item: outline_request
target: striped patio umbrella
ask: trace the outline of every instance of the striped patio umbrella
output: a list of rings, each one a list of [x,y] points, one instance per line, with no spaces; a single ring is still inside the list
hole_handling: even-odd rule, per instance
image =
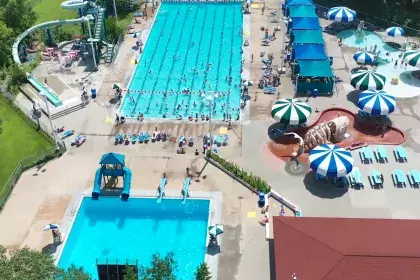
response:
[[[399,27],[397,27],[393,26],[386,29],[386,33],[388,36],[395,37],[400,37],[405,35],[405,30],[403,28]]]
[[[350,22],[356,19],[356,12],[353,10],[346,7],[334,7],[329,9],[327,14],[329,19],[332,20],[339,22]]]
[[[358,107],[365,112],[370,114],[379,116],[380,115],[387,115],[391,113],[395,110],[396,103],[395,101],[395,97],[386,92],[382,90],[367,90],[360,93],[358,103]]]
[[[374,71],[370,70],[361,70],[351,75],[351,85],[355,88],[361,90],[380,90],[384,87],[386,80],[385,76],[379,74]]]
[[[309,159],[310,167],[318,174],[323,176],[336,178],[344,176],[352,171],[353,167],[353,160],[352,156],[350,152],[336,145],[328,144],[323,144],[316,147],[310,151],[309,155]]]
[[[420,50],[409,50],[411,51],[406,51],[403,55],[403,60],[410,65],[416,67],[420,68]]]
[[[218,224],[214,224],[214,225],[209,226],[208,231],[209,229],[209,234],[215,236],[219,235],[223,233],[223,225]]]
[[[353,57],[356,62],[361,63],[368,64],[372,64],[375,58],[375,56],[374,55],[367,52],[361,51],[359,51],[355,53]]]
[[[43,229],[44,231],[48,230],[59,229],[59,225],[57,224],[50,224],[46,225]]]
[[[312,111],[310,107],[305,103],[300,100],[294,99],[281,99],[277,101],[272,107],[271,114],[274,119],[284,124],[289,125],[294,125],[306,123],[308,118]]]

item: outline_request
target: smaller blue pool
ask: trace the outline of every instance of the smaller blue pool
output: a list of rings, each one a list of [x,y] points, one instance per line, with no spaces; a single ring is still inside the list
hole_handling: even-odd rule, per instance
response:
[[[359,36],[358,31],[354,29],[350,30],[346,30],[338,33],[336,38],[342,38],[342,43],[350,47],[363,48],[367,47],[367,51],[372,51],[376,44],[376,50],[381,52],[383,55],[387,52],[395,52],[399,50],[393,48],[387,44],[383,41],[382,37],[374,32],[364,30]]]
[[[204,199],[188,199],[186,203],[182,205],[180,199],[163,199],[160,204],[153,198],[131,198],[128,202],[123,202],[119,199],[102,197],[97,201],[87,197],[83,199],[58,263],[59,267],[65,269],[72,264],[85,269],[94,279],[98,279],[96,261],[103,263],[107,260],[111,264],[117,260],[119,264],[132,263],[137,261],[138,265],[149,265],[153,254],[158,253],[164,256],[169,252],[174,252],[178,267],[177,275],[178,279],[190,280],[194,279],[194,272],[197,266],[205,261],[207,231],[209,214],[210,200]]]

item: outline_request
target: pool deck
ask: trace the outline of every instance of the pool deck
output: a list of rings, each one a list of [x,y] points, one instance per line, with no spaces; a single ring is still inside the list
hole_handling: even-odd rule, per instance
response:
[[[163,171],[168,174],[168,191],[180,191],[187,165],[194,172],[202,172],[198,182],[192,182],[191,191],[222,192],[222,222],[226,225],[219,256],[218,279],[274,279],[270,263],[274,260],[269,242],[265,241],[265,230],[257,223],[261,216],[256,205],[256,196],[211,165],[206,163],[202,157],[192,156],[194,149],[187,149],[187,155],[175,155],[176,144],[172,142],[114,146],[113,137],[117,131],[135,132],[141,130],[152,131],[156,125],[159,130],[170,130],[176,136],[193,134],[197,137],[208,132],[208,123],[197,124],[184,122],[130,123],[115,127],[112,121],[116,111],[115,105],[110,102],[114,96],[111,88],[113,83],[122,83],[127,77],[127,71],[133,66],[130,62],[134,54],[135,39],[127,35],[114,64],[109,67],[101,67],[102,79],[95,73],[88,77],[99,89],[99,96],[83,109],[53,121],[54,125],[61,125],[88,136],[88,141],[78,148],[70,147],[65,155],[44,165],[24,172],[14,189],[8,202],[0,215],[0,228],[9,228],[0,232],[0,243],[8,248],[18,248],[26,245],[52,253],[57,249],[50,245],[51,234],[41,231],[44,225],[51,222],[60,222],[68,209],[75,209],[71,199],[84,191],[90,192],[100,156],[104,153],[112,151],[124,153],[127,157],[127,164],[133,171],[133,191],[147,189],[154,190]],[[230,145],[219,150],[223,156],[267,180],[273,189],[297,204],[302,209],[305,216],[420,219],[419,188],[395,188],[387,175],[383,189],[374,189],[367,186],[361,190],[341,188],[315,181],[305,173],[291,176],[288,171],[290,164],[274,156],[267,148],[268,128],[274,123],[270,115],[270,109],[277,96],[264,94],[255,86],[250,87],[251,100],[247,103],[250,119],[233,125],[233,129],[229,131]],[[390,164],[376,164],[364,165],[355,157],[356,164],[365,177],[373,168],[389,175],[395,167],[406,171],[416,167],[420,154],[420,113],[419,97],[398,99],[396,111],[390,116],[394,126],[403,131],[407,140],[403,145],[408,151],[408,162],[396,164],[390,157]],[[349,82],[349,70],[356,66],[352,58],[354,49],[346,47],[339,47],[334,36],[323,34],[327,45],[328,55],[334,57],[334,73],[345,81],[337,86],[338,91],[331,97],[310,98],[307,104],[320,111],[333,107],[342,107],[355,112],[357,106],[348,98],[353,89]],[[258,58],[261,51],[274,52],[274,66],[281,65],[281,51],[284,45],[280,31],[277,38],[268,48],[260,46],[261,26],[268,26],[271,31],[276,24],[270,22],[272,18],[268,13],[273,9],[279,9],[282,2],[266,0],[266,15],[261,15],[262,2],[254,2],[250,17],[250,53],[254,55],[254,62],[246,58],[244,65],[250,68],[250,80],[259,81],[261,63]],[[290,67],[285,74],[281,76],[280,97],[294,98],[294,88],[290,80]],[[316,120],[320,114],[314,112],[311,116],[309,122]],[[220,126],[228,125],[219,123],[212,128],[216,134]],[[282,22],[278,25],[285,30]],[[150,21],[140,25],[145,27]],[[279,213],[274,205],[273,211]],[[69,75],[68,80],[75,79]],[[393,149],[390,145],[388,153]]]

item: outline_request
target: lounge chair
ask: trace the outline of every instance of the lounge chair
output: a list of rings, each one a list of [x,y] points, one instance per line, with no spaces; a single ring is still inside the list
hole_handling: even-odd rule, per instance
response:
[[[147,143],[150,141],[150,136],[149,132],[146,132],[144,135],[144,142]]]
[[[128,143],[129,145],[130,139],[128,134],[124,134],[124,142],[127,146]]]
[[[63,139],[73,135],[74,134],[74,130],[69,130],[65,131],[61,134],[60,138]]]
[[[178,141],[179,147],[181,147],[186,144],[186,141],[184,136],[183,135],[179,137]]]
[[[275,94],[276,90],[274,87],[268,87],[270,86],[266,87],[263,88],[264,94]]]
[[[167,141],[167,139],[169,134],[164,131],[162,134],[162,140],[163,142]]]
[[[226,146],[229,144],[229,140],[228,135],[224,135],[223,140],[223,144],[221,145]]]
[[[123,140],[123,136],[120,134],[116,134],[115,139],[115,143],[116,145],[121,143]]]
[[[194,145],[194,137],[192,136],[189,137],[188,146],[191,147]]]
[[[75,137],[76,138],[71,141],[71,146],[77,146],[77,147],[83,144],[87,139],[88,138],[84,135],[79,135]]]
[[[134,134],[130,134],[132,135],[130,136],[132,144],[136,143],[137,141],[137,134],[133,133]]]
[[[151,137],[151,141],[154,142],[156,141],[157,133],[155,132],[153,132]]]
[[[219,147],[222,146],[223,142],[223,140],[222,136],[218,135],[220,136],[217,136],[216,141],[215,141],[217,146]]]
[[[138,141],[139,143],[143,143],[145,140],[145,136],[143,132],[140,132],[138,136]]]

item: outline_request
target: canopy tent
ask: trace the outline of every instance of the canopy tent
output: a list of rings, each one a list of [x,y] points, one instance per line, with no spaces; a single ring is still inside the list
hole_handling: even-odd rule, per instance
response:
[[[325,60],[328,58],[325,52],[324,45],[316,44],[303,44],[301,45],[296,45],[293,47],[292,54],[292,59],[295,60]]]
[[[310,18],[294,17],[296,18],[291,18],[291,22],[288,24],[288,28],[294,30],[317,30],[321,28],[319,23],[318,18]]]
[[[334,77],[329,60],[297,60],[298,65],[297,63],[296,69],[294,73],[299,74],[299,76],[304,77]]]
[[[342,177],[346,175],[352,171],[354,161],[350,152],[336,145],[328,144],[323,144],[316,147],[310,151],[309,155],[309,159],[310,167],[318,174],[323,176],[337,178]]]
[[[319,29],[317,30],[293,30],[291,31],[290,40],[293,44],[325,44],[323,39],[321,30]]]
[[[125,155],[120,154],[111,152],[111,153],[104,154],[101,158],[99,164],[103,165],[108,164],[112,164],[125,165]]]
[[[285,4],[287,7],[294,6],[312,6],[314,5],[312,0],[287,0],[285,3]]]
[[[312,4],[312,6],[291,6],[287,8],[287,10],[286,15],[292,18],[296,17],[300,17],[315,18],[317,17],[315,10],[315,8]]]

